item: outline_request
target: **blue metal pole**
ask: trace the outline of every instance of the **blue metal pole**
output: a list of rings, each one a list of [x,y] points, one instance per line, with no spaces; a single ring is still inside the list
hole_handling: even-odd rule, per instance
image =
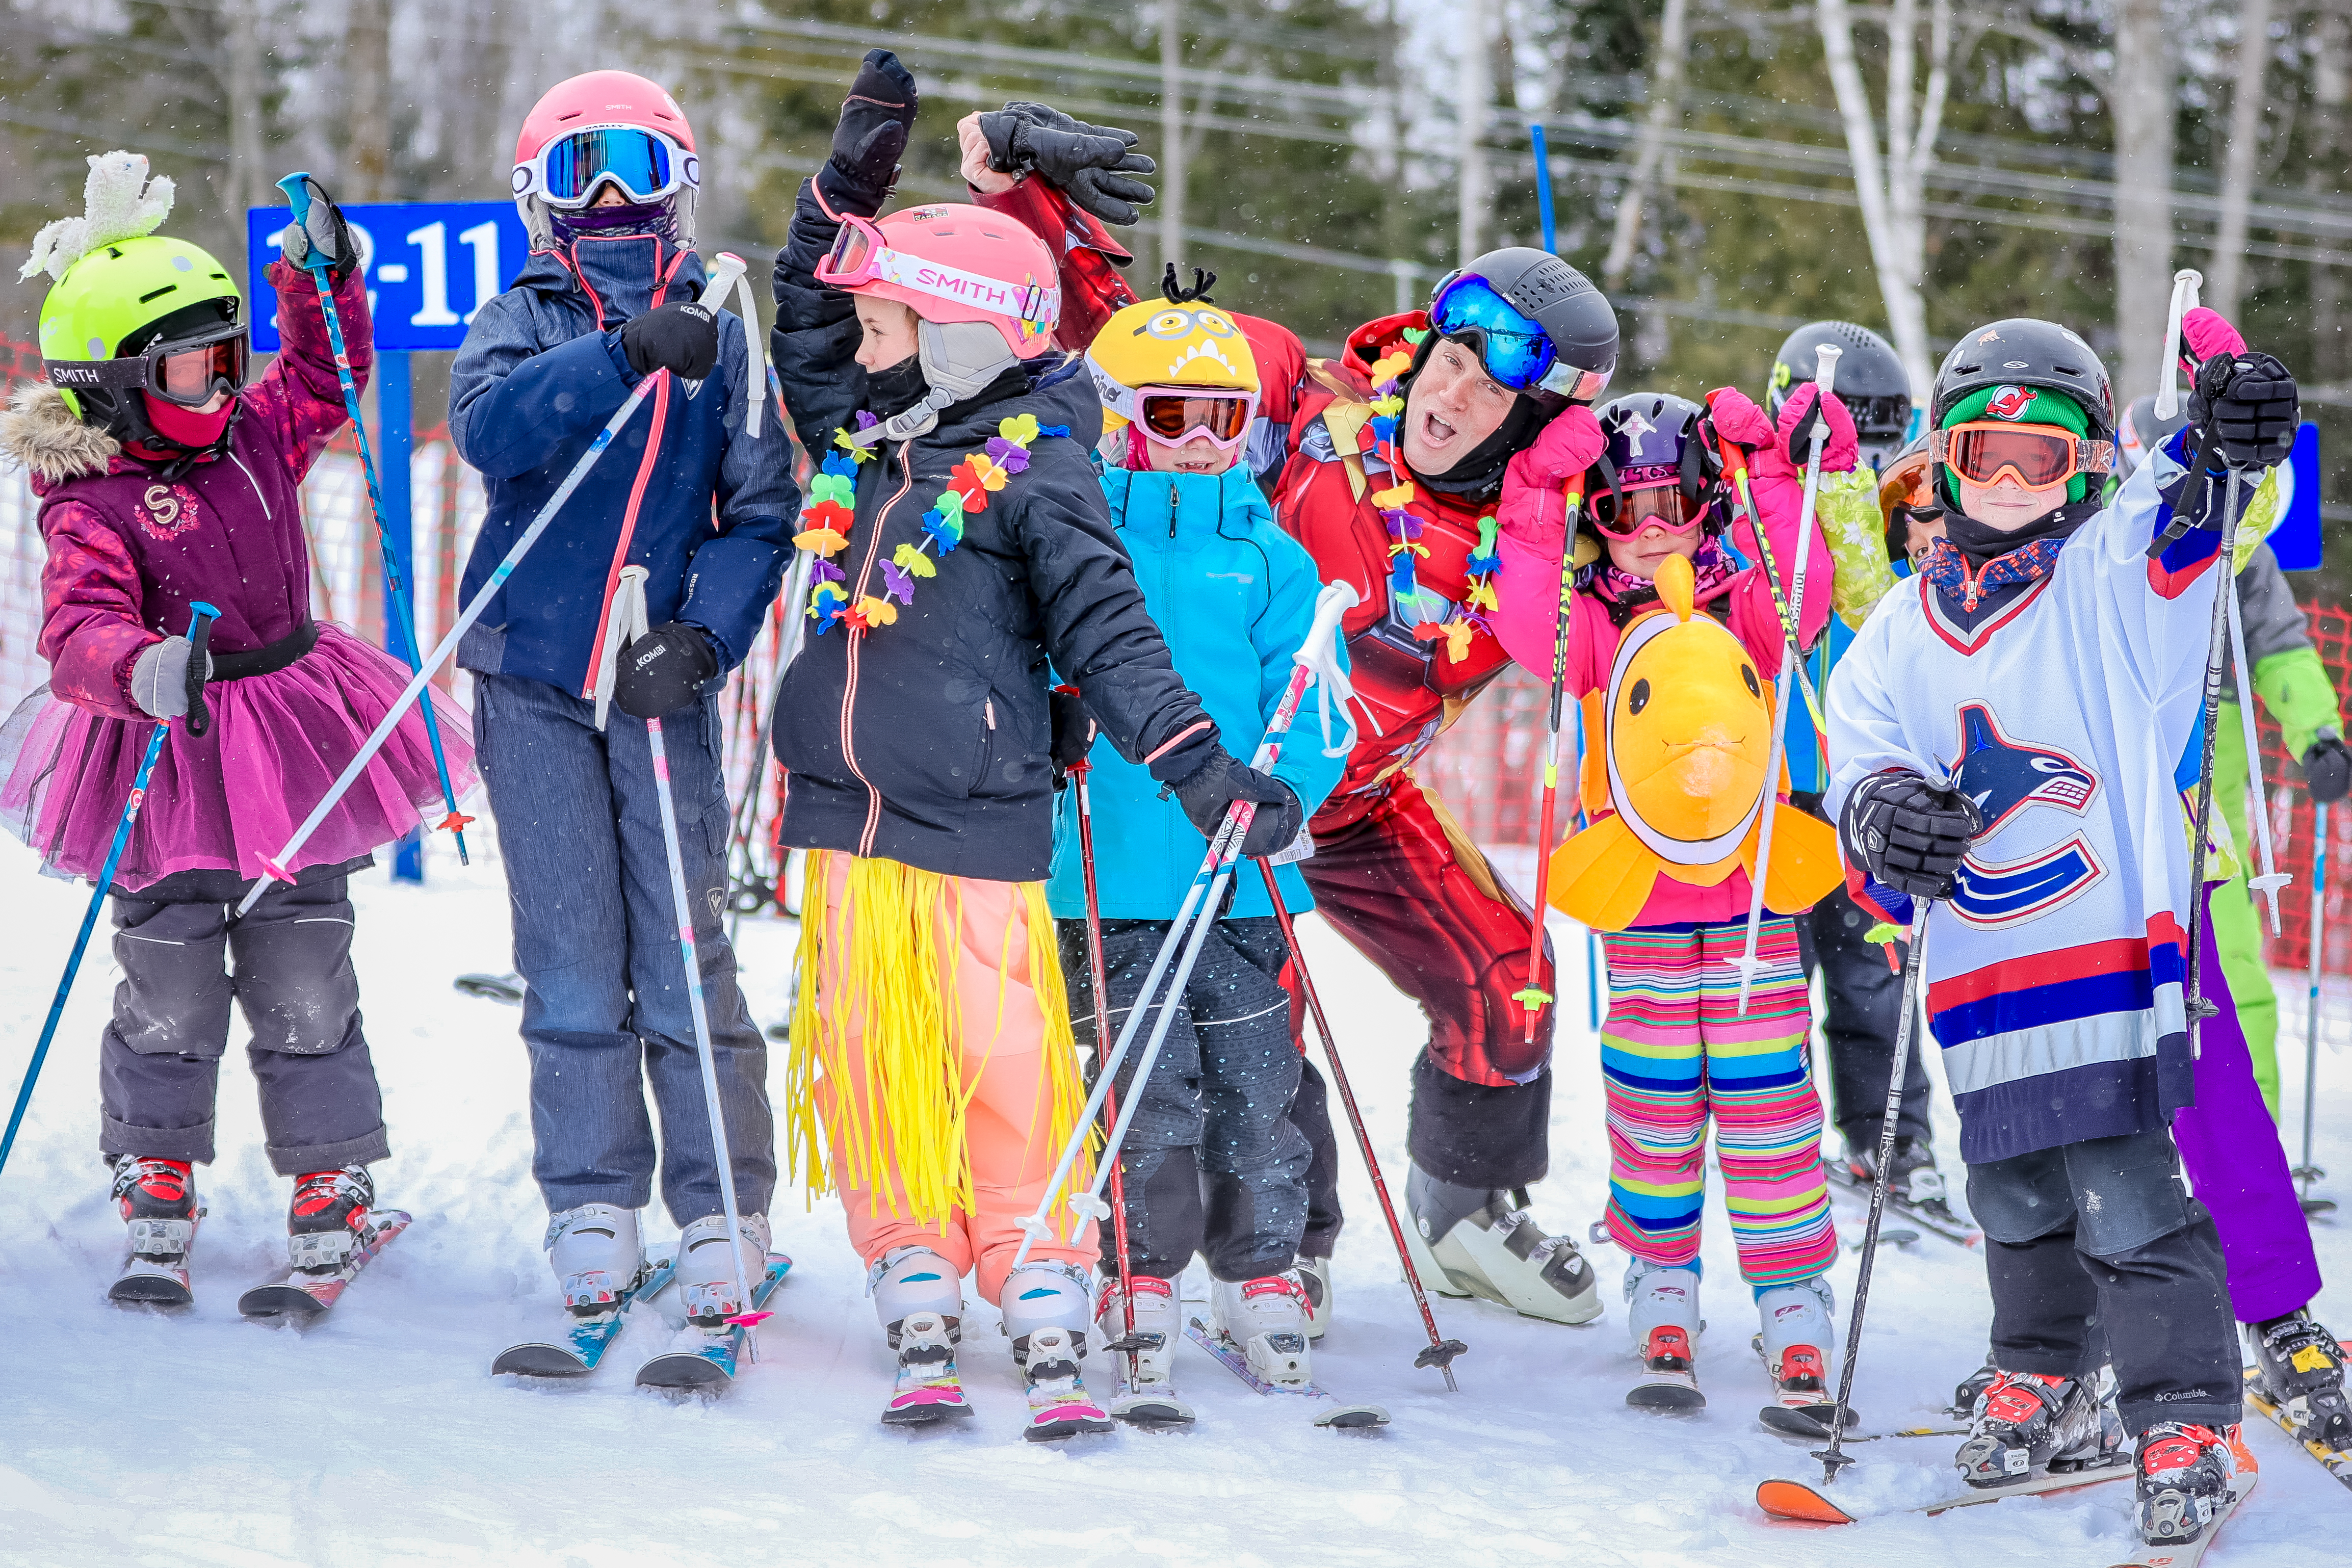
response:
[[[386,648],[414,663],[417,651],[414,644],[414,627],[402,587],[414,578],[411,481],[413,441],[413,388],[409,353],[404,351],[379,352],[375,370],[382,468],[381,472],[383,549],[393,570],[385,574],[383,613]],[[403,837],[394,848],[393,879],[420,884],[424,881],[423,831],[421,826]]]
[[[1555,212],[1545,130],[1540,121],[1529,124],[1536,173],[1536,184],[1544,250],[1557,255]]]

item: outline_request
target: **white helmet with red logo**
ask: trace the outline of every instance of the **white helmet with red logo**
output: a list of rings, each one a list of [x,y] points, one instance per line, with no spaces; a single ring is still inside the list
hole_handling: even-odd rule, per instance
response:
[[[513,172],[513,195],[536,248],[553,244],[551,210],[578,210],[594,202],[601,187],[611,185],[632,204],[667,204],[674,216],[677,244],[691,248],[700,171],[692,130],[685,115],[667,90],[645,78],[617,70],[596,70],[572,78],[549,89],[527,115],[518,138]]]

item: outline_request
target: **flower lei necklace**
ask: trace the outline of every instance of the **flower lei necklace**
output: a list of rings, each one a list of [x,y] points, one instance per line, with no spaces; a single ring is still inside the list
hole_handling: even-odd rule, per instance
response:
[[[1431,553],[1420,541],[1426,521],[1408,509],[1418,496],[1396,446],[1397,423],[1405,405],[1397,380],[1412,364],[1414,351],[1429,335],[1425,330],[1407,328],[1402,333],[1406,345],[1379,359],[1370,370],[1375,395],[1368,426],[1376,457],[1387,466],[1393,483],[1371,495],[1390,534],[1390,584],[1392,600],[1417,615],[1412,635],[1423,641],[1445,640],[1449,662],[1464,662],[1475,632],[1491,629],[1486,615],[1499,608],[1492,576],[1499,568],[1496,518],[1491,511],[1478,519],[1478,542],[1465,563],[1468,580],[1463,605],[1452,605],[1433,591],[1425,594],[1417,584],[1416,559]],[[1444,619],[1436,618],[1441,606],[1452,612]]]
[[[1041,426],[1032,413],[1001,419],[996,436],[961,460],[922,519],[923,543],[903,542],[881,566],[885,591],[881,595],[866,595],[851,605],[845,573],[829,559],[846,548],[854,517],[856,476],[859,466],[875,457],[870,448],[856,444],[846,430],[836,429],[834,445],[842,451],[826,455],[810,487],[810,503],[802,516],[808,528],[794,537],[794,545],[815,552],[807,616],[815,620],[820,636],[840,623],[857,632],[896,623],[899,605],[912,606],[915,579],[936,575],[930,547],[942,558],[962,541],[965,518],[986,510],[992,496],[1030,464],[1029,445],[1041,437],[1067,437],[1066,426]],[[862,409],[856,416],[861,431],[879,422]]]

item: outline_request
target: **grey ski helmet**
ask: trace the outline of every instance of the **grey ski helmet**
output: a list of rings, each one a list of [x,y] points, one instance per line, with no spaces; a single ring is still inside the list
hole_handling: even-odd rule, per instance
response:
[[[1591,403],[1603,392],[1618,361],[1620,339],[1617,319],[1606,298],[1581,272],[1547,251],[1515,246],[1488,252],[1443,278],[1431,296],[1432,335],[1475,341],[1495,379],[1554,413],[1572,402]]]
[[[1810,323],[1790,334],[1777,352],[1766,400],[1767,414],[1777,421],[1782,407],[1796,387],[1813,379],[1819,371],[1818,346],[1828,342],[1843,349],[1834,377],[1834,391],[1854,420],[1864,459],[1875,471],[1895,454],[1909,435],[1913,411],[1909,379],[1894,347],[1878,333],[1850,321],[1825,320]]]
[[[1948,353],[1935,380],[1930,408],[1930,426],[1940,426],[1948,411],[1975,392],[2005,384],[2057,391],[2073,398],[2085,411],[2089,441],[2113,440],[2116,427],[2116,411],[2109,378],[2098,356],[2080,335],[2053,322],[2031,318],[2013,318],[1994,322],[1969,331]]]

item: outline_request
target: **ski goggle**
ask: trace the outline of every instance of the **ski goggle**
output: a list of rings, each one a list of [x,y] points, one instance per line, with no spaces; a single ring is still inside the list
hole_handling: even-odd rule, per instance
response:
[[[1677,485],[1667,484],[1626,492],[1621,504],[1616,494],[1605,487],[1599,487],[1591,496],[1590,514],[1596,528],[1607,536],[1622,541],[1636,539],[1653,524],[1673,534],[1683,534],[1703,524],[1710,509],[1710,502],[1692,500]]]
[[[1254,410],[1255,395],[1244,392],[1222,392],[1193,388],[1154,386],[1137,389],[1138,421],[1147,435],[1169,445],[1181,445],[1198,437],[1206,437],[1220,452],[1230,451],[1245,438]]]
[[[634,126],[604,126],[574,131],[548,143],[531,161],[515,166],[514,195],[537,194],[551,206],[573,208],[586,205],[600,184],[610,181],[633,204],[649,204],[685,186],[698,187],[698,162],[695,155],[659,132]]]
[[[1991,486],[2005,473],[2028,490],[2052,490],[2079,475],[2105,474],[2113,465],[2113,446],[2110,442],[2088,440],[2062,426],[2010,424],[1999,422],[1969,422],[1931,433],[1930,460],[1950,467],[1963,479],[1979,486]]]
[[[1018,321],[1024,337],[1050,331],[1059,317],[1060,292],[1057,284],[1011,283],[890,248],[878,227],[864,217],[844,216],[833,247],[814,272],[817,282],[847,290],[877,283],[887,283],[944,300],[1005,315]]]
[[[1428,311],[1432,325],[1441,337],[1463,340],[1476,347],[1486,373],[1502,386],[1518,393],[1541,392],[1574,400],[1590,401],[1606,388],[1611,373],[1582,371],[1563,362],[1548,333],[1515,308],[1485,279],[1458,270],[1440,284]]]
[[[200,407],[218,394],[237,392],[246,384],[249,363],[249,331],[244,324],[225,324],[194,339],[181,339],[140,354],[102,361],[45,361],[51,384],[60,390],[141,391],[182,406]]]

